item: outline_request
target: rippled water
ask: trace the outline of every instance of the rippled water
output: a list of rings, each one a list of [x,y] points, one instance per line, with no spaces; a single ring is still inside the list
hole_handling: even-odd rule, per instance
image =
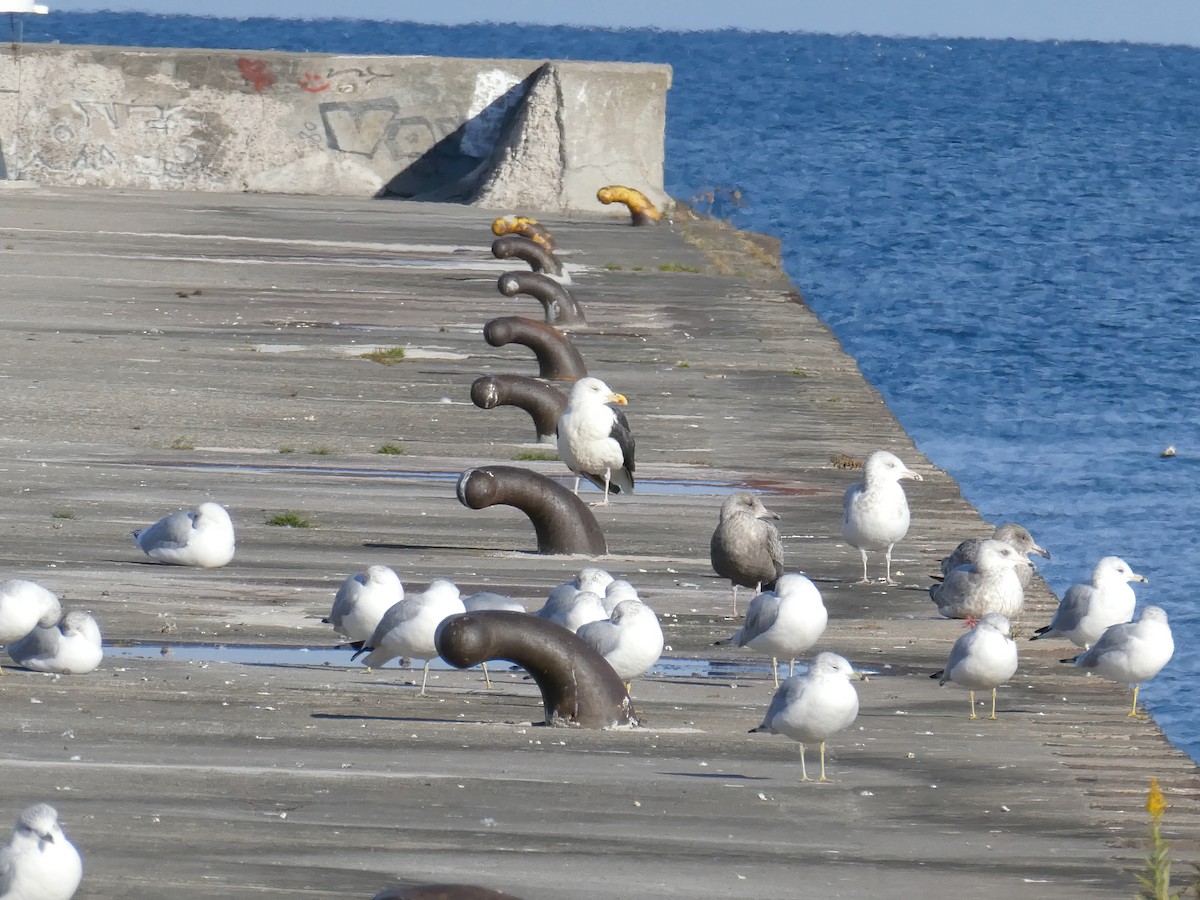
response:
[[[666,189],[680,199],[712,197],[711,212],[782,238],[788,274],[853,355],[927,455],[954,475],[971,501],[992,521],[1022,521],[1055,556],[1040,569],[1057,592],[1086,577],[1100,555],[1118,554],[1151,580],[1139,596],[1169,609],[1177,637],[1176,658],[1143,693],[1171,738],[1195,757],[1200,753],[1200,698],[1185,689],[1200,668],[1200,619],[1191,589],[1200,429],[1194,409],[1200,330],[1200,198],[1200,50],[1175,47],[967,40],[890,40],[724,32],[696,34],[495,26],[445,27],[339,21],[223,20],[120,14],[52,14],[25,25],[27,40],[363,53],[654,61],[676,67],[668,112]],[[1179,448],[1176,459],[1158,459],[1167,443]]]

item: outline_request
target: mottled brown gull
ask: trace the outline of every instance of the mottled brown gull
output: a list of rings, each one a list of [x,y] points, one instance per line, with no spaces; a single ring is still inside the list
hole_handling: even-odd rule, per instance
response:
[[[1027,529],[1015,523],[1006,523],[995,530],[991,539],[1003,541],[1011,546],[1023,555],[1036,554],[1047,559],[1051,559],[1051,554],[1037,544]],[[962,542],[947,556],[941,562],[941,571],[944,576],[958,566],[972,564],[976,561],[979,549],[984,539],[969,539]],[[1017,570],[1023,589],[1028,589],[1035,569],[1030,567]]]
[[[757,591],[773,588],[777,580],[783,573],[783,558],[782,543],[777,529],[764,519],[779,519],[779,515],[765,507],[757,496],[748,492],[735,492],[722,503],[718,524],[710,540],[710,559],[713,569],[718,575],[731,581],[733,594],[733,615],[737,617],[737,594],[739,586],[751,587]]]
[[[987,539],[980,547],[976,563],[954,569],[943,582],[934,584],[929,591],[931,599],[937,604],[940,614],[948,618],[981,618],[990,613],[998,613],[1012,619],[1019,615],[1024,605],[1024,594],[1016,569],[1020,566],[1029,567],[1028,559],[1003,542]]]

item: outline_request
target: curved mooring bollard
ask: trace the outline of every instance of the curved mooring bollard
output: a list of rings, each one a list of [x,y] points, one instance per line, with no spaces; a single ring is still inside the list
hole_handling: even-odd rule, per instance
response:
[[[640,191],[620,185],[609,185],[598,190],[597,198],[602,204],[623,203],[630,211],[632,224],[636,226],[655,225],[661,220],[661,214],[650,200]]]
[[[501,236],[514,234],[522,236],[534,241],[552,252],[556,249],[556,242],[552,234],[543,225],[533,218],[524,216],[496,218],[493,222],[491,228],[494,235]]]
[[[464,470],[457,483],[457,495],[462,504],[473,509],[481,509],[497,505],[513,506],[525,513],[533,524],[538,542],[538,552],[547,555],[583,554],[595,556],[607,555],[607,543],[591,509],[569,489],[547,477],[529,470],[512,466],[496,465]]]
[[[552,326],[524,317],[510,316],[493,319],[486,323],[483,330],[484,338],[490,346],[499,347],[514,343],[529,347],[535,353],[539,366],[539,377],[555,381],[574,381],[587,376],[586,366],[580,353],[567,336]]]
[[[516,235],[509,235],[495,239],[491,246],[493,256],[499,259],[519,258],[527,263],[534,272],[558,278],[565,278],[563,267],[559,259],[551,252],[531,239]]]
[[[525,669],[536,682],[542,694],[546,724],[599,728],[638,724],[630,698],[618,675],[601,655],[566,628],[526,613],[503,611],[483,611],[455,615],[443,621],[434,637],[438,655],[447,662],[459,668],[467,668],[490,660],[508,660]]]
[[[513,374],[484,375],[476,379],[471,386],[471,399],[476,406],[482,409],[491,409],[501,405],[515,406],[527,412],[533,420],[539,442],[552,443],[556,441],[557,424],[566,407],[568,397],[551,384],[531,377]]]
[[[552,325],[584,324],[586,320],[582,309],[565,286],[547,276],[534,272],[513,271],[502,274],[498,280],[497,287],[501,294],[508,297],[524,294],[531,296],[540,302],[543,307],[546,323]]]

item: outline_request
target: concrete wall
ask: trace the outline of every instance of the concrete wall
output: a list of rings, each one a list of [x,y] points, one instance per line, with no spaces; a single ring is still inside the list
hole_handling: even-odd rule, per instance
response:
[[[605,211],[595,198],[597,188],[613,182],[639,188],[659,204],[667,203],[662,180],[665,106],[672,70],[661,65],[395,57],[25,44],[0,50],[0,177],[54,184],[221,191],[255,191],[457,200],[502,208]]]

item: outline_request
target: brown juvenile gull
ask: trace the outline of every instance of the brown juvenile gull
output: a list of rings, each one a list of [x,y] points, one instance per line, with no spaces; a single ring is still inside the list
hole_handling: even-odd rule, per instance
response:
[[[1000,613],[1011,620],[1019,616],[1024,604],[1024,594],[1016,569],[1021,566],[1029,567],[1029,560],[1009,545],[999,541],[988,539],[981,544],[976,564],[954,568],[943,582],[934,584],[929,591],[931,599],[937,604],[940,614],[948,618],[981,618],[990,613]]]
[[[1137,622],[1116,624],[1108,628],[1091,649],[1073,658],[1062,660],[1116,682],[1133,685],[1133,703],[1128,717],[1144,717],[1136,711],[1139,684],[1157,675],[1173,655],[1174,643],[1166,612],[1159,606],[1147,606]]]
[[[991,539],[1003,541],[1011,546],[1023,555],[1037,554],[1047,559],[1051,559],[1051,554],[1036,543],[1027,529],[1015,523],[1007,523],[997,528]],[[977,558],[979,547],[984,539],[970,539],[962,542],[946,557],[941,561],[941,571],[944,576],[958,566],[973,564]],[[1017,570],[1023,589],[1028,589],[1035,569],[1030,567]]]
[[[790,660],[789,676],[793,674],[795,658],[812,647],[826,630],[828,614],[819,590],[805,575],[790,572],[779,577],[773,590],[765,591],[754,597],[747,608],[744,624],[728,641],[738,647],[745,646],[757,651],[771,655],[775,686],[779,688],[778,663],[779,658]]]
[[[749,731],[784,735],[800,743],[802,781],[812,781],[807,775],[805,761],[805,743],[820,741],[821,781],[827,781],[824,762],[826,738],[850,726],[856,720],[859,704],[857,693],[849,680],[863,678],[843,656],[824,651],[816,657],[805,674],[787,679],[776,692],[761,725]]]
[[[713,569],[718,575],[731,581],[733,594],[733,616],[737,617],[737,594],[739,586],[751,587],[760,592],[774,587],[777,580],[783,573],[782,543],[777,529],[764,519],[780,519],[779,515],[765,507],[757,496],[748,492],[735,492],[722,503],[719,521],[710,541],[710,558]]]
[[[975,720],[975,690],[992,689],[992,703],[990,719],[995,720],[997,686],[1011,679],[1018,667],[1018,655],[1016,643],[1011,636],[1011,624],[1007,617],[997,613],[991,613],[982,617],[975,627],[958,638],[952,648],[945,668],[930,677],[939,678],[942,685],[949,681],[969,689],[970,718]]]
[[[1049,625],[1037,630],[1030,640],[1046,637],[1063,637],[1086,650],[1112,625],[1128,622],[1132,619],[1136,604],[1136,597],[1129,582],[1147,582],[1146,578],[1132,571],[1128,564],[1118,557],[1110,556],[1100,559],[1092,573],[1090,584],[1076,584],[1071,586],[1063,597]]]
[[[566,409],[558,422],[557,445],[560,458],[576,476],[575,493],[578,494],[580,476],[585,477],[604,492],[603,499],[592,505],[609,505],[608,493],[634,492],[635,442],[625,415],[607,404],[627,405],[625,395],[614,393],[600,378],[586,377],[576,382],[569,397]]]
[[[871,584],[867,571],[867,550],[886,550],[885,584],[896,585],[890,574],[892,549],[907,533],[910,522],[910,514],[906,496],[898,481],[905,478],[923,480],[920,475],[908,469],[898,457],[888,451],[880,450],[871,454],[864,463],[864,481],[849,486],[844,495],[843,534],[848,542],[860,551],[863,564],[863,577],[859,584]]]

